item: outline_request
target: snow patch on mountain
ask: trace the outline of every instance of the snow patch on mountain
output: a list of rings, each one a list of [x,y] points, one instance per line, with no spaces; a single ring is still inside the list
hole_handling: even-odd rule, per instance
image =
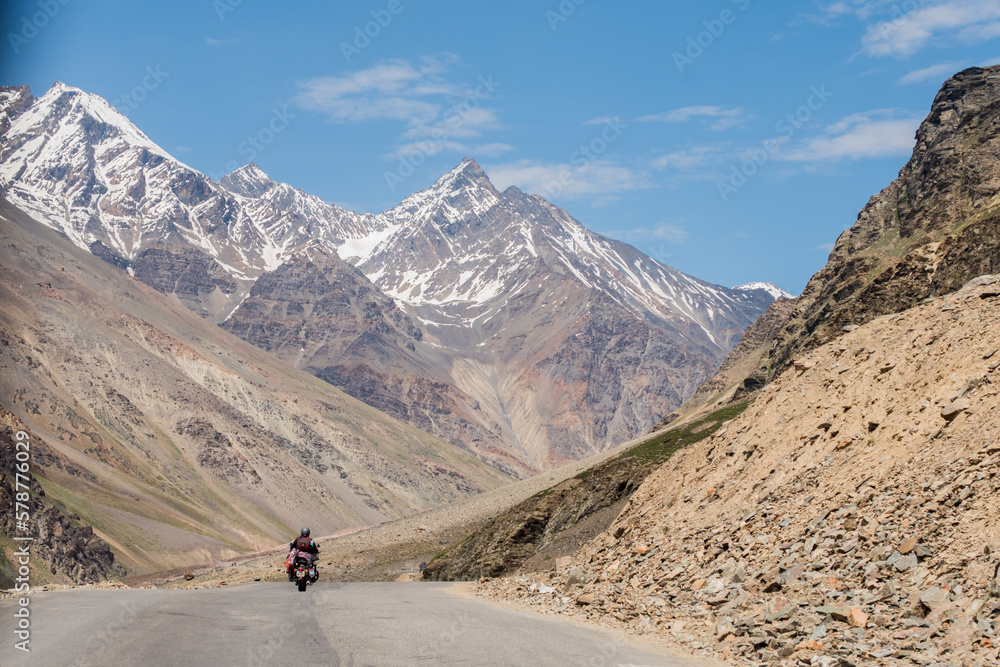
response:
[[[788,299],[792,299],[796,297],[772,283],[766,282],[752,282],[733,287],[733,291],[764,291],[771,295],[775,300],[783,298]]]
[[[58,83],[11,123],[0,172],[11,183],[7,196],[87,249],[98,240],[130,263],[153,244],[182,241],[206,254],[233,277],[247,285],[265,272],[276,270],[306,243],[315,243],[361,269],[382,291],[445,326],[457,321],[478,322],[532,285],[566,275],[583,289],[597,291],[646,320],[697,325],[709,346],[725,349],[720,330],[744,319],[752,293],[762,290],[774,298],[791,296],[770,283],[750,283],[731,290],[696,279],[651,259],[629,245],[592,233],[560,207],[512,187],[500,194],[476,162],[467,158],[427,189],[410,195],[393,208],[378,214],[352,212],[273,179],[253,162],[215,182],[167,154],[103,99]],[[246,294],[237,294],[232,302],[238,304]]]

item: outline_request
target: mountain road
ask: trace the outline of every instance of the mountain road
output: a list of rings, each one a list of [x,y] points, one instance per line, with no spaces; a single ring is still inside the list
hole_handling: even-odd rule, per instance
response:
[[[584,665],[589,667],[646,666],[691,667],[708,664],[696,659],[673,657],[645,644],[602,629],[457,596],[453,584],[395,583],[359,583],[341,584],[320,582],[302,594],[291,584],[260,584],[196,590],[75,590],[34,593],[30,599],[30,654],[15,649],[14,612],[19,608],[16,599],[0,600],[0,664],[45,667],[124,666],[169,667],[285,664],[359,666],[464,665]]]

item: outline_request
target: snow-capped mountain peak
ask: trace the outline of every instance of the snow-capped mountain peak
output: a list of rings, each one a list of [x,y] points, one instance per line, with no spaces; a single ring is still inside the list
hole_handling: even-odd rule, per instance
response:
[[[399,205],[381,214],[392,224],[401,219],[417,219],[455,222],[466,210],[480,215],[497,204],[500,194],[480,166],[472,158],[465,158],[459,165],[440,178],[429,188],[406,197]]]
[[[255,163],[252,162],[225,176],[220,180],[220,184],[228,191],[246,197],[259,197],[278,185],[278,184]]]
[[[512,442],[518,458],[544,467],[633,436],[673,409],[710,374],[745,329],[781,291],[751,284],[732,290],[687,276],[627,245],[593,233],[562,208],[512,187],[500,194],[475,160],[467,159],[426,188],[381,214],[355,213],[270,178],[257,164],[249,164],[215,182],[168,155],[104,100],[59,83],[37,100],[24,89],[0,89],[0,170],[6,198],[88,250],[216,322],[247,323],[267,350],[287,342],[295,364],[323,363],[310,370],[375,405],[399,408],[395,415],[452,440],[490,449]],[[344,349],[326,340],[330,324],[344,325]],[[288,339],[272,338],[272,323],[287,329]]]
[[[38,101],[29,112],[41,118],[57,115],[64,116],[70,124],[80,122],[79,114],[87,114],[95,120],[112,128],[119,134],[121,139],[132,146],[145,148],[159,155],[167,157],[168,153],[151,140],[126,117],[113,107],[101,96],[85,92],[80,89],[57,81]]]
[[[733,287],[733,291],[742,291],[746,292],[759,291],[765,291],[775,299],[791,299],[796,298],[791,294],[770,282],[752,282]]]
[[[209,293],[217,288],[229,296],[238,291],[238,284],[275,265],[276,253],[272,243],[245,215],[234,198],[202,174],[169,155],[102,98],[59,82],[13,118],[0,151],[0,177],[9,182],[5,196],[77,243],[160,288],[176,288],[178,278],[168,275],[165,269],[190,264],[196,267],[186,281],[201,280]],[[8,115],[14,98],[8,99],[3,112]],[[215,298],[216,308],[227,300]]]

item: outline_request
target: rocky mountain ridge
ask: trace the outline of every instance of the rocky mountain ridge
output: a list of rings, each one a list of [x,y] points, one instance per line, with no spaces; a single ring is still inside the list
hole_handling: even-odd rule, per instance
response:
[[[705,283],[656,262],[628,245],[593,234],[563,210],[512,187],[500,194],[475,162],[467,159],[429,188],[378,214],[356,214],[273,180],[256,165],[247,165],[216,183],[170,156],[100,98],[58,83],[38,100],[22,88],[0,91],[6,142],[0,152],[0,173],[6,198],[106,261],[293,364],[306,368],[374,406],[442,437],[519,476],[601,450],[645,430],[687,398],[712,371],[774,297],[775,289],[757,284],[731,289]],[[319,335],[310,315],[324,295],[316,294],[317,275],[339,259],[361,271],[338,267],[347,311],[389,313],[388,297],[408,323],[391,323],[380,315],[356,317],[333,338]]]
[[[881,315],[902,312],[926,299],[954,292],[976,276],[1000,272],[1000,170],[996,159],[1000,146],[1000,67],[966,69],[944,83],[918,133],[912,157],[892,183],[868,202],[852,227],[841,233],[826,265],[811,278],[802,294],[793,301],[777,301],[747,332],[742,344],[728,356],[718,373],[669,419],[687,418],[754,393],[786,369],[795,357]]]
[[[846,328],[863,324],[883,315],[901,312],[927,298],[954,292],[976,276],[1000,272],[1000,163],[995,159],[1000,149],[1000,67],[967,69],[947,81],[935,98],[930,112],[918,130],[912,157],[899,173],[899,177],[865,206],[854,225],[839,237],[827,265],[808,282],[787,325],[780,332],[766,362],[771,378],[799,353],[836,337]]]
[[[711,370],[712,365],[773,298],[763,285],[730,290],[698,281],[648,259],[630,247],[590,233],[566,213],[513,187],[500,194],[475,162],[468,159],[426,191],[413,195],[383,216],[399,221],[386,225],[383,240],[354,259],[363,273],[407,312],[420,331],[389,340],[384,332],[367,336],[367,351],[397,349],[398,363],[369,363],[348,354],[341,365],[324,358],[330,338],[323,336],[324,355],[312,356],[321,339],[307,335],[317,295],[307,283],[300,289],[284,268],[279,270],[282,297],[266,294],[264,278],[222,327],[237,333],[251,328],[265,337],[254,342],[399,418],[421,426],[510,470],[550,467],[571,458],[579,458],[649,427],[668,407],[679,404]],[[290,321],[285,302],[298,312],[290,328],[301,333],[297,338],[263,333],[286,327]],[[254,184],[247,192],[271,191],[256,169]],[[349,244],[341,253],[363,253],[364,249]],[[436,388],[419,381],[421,377],[435,382]]]

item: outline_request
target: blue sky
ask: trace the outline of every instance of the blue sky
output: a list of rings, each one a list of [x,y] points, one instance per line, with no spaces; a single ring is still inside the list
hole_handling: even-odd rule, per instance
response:
[[[713,0],[694,2],[583,0],[509,0],[503,3],[403,0],[280,3],[255,0],[179,0],[169,3],[38,0],[4,3],[0,85],[28,84],[38,96],[57,80],[104,96],[175,157],[215,178],[253,159],[274,178],[354,210],[382,211],[428,185],[467,156],[475,157],[501,189],[512,184],[556,202],[594,231],[624,240],[695,277],[726,285],[766,279],[796,294],[823,264],[836,237],[852,224],[867,200],[892,181],[912,150],[914,132],[944,80],[965,67],[1000,62],[1000,0],[819,0],[813,1]]]

